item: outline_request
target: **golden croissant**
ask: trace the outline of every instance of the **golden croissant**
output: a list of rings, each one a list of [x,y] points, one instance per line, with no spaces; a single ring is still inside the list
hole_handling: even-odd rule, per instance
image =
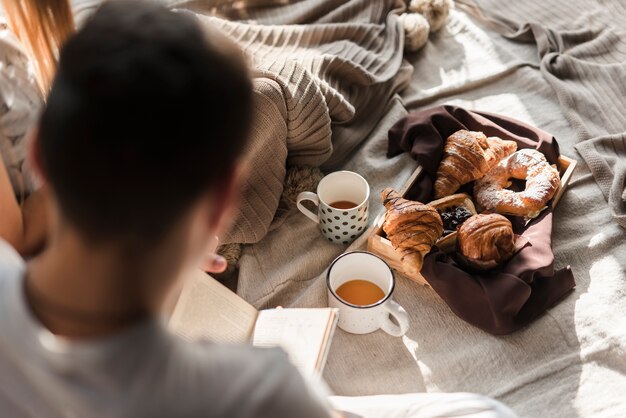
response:
[[[475,268],[482,270],[486,270],[502,264],[512,256],[515,250],[515,236],[513,231],[511,222],[503,216],[498,214],[479,214],[471,217],[462,224],[458,231],[457,240],[458,249],[465,258],[466,263]]]
[[[464,130],[460,130],[451,135],[445,142],[443,157],[438,169],[434,186],[435,195],[437,199],[456,193],[460,186],[482,177],[498,164],[500,160],[516,151],[518,145],[512,141],[503,140],[497,137],[486,137],[483,133]]]
[[[388,188],[381,193],[383,204],[387,209],[383,229],[397,252],[401,255],[401,259],[407,273],[412,274],[418,274],[422,267],[424,255],[429,252],[432,247],[443,232],[443,224],[440,216],[436,209],[431,206],[402,198],[395,190]]]

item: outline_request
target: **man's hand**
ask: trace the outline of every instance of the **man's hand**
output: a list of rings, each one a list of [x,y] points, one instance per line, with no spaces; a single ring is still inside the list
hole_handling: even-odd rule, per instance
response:
[[[208,273],[221,273],[225,271],[228,265],[226,259],[220,255],[215,253],[210,253],[207,257],[201,266],[204,271]]]

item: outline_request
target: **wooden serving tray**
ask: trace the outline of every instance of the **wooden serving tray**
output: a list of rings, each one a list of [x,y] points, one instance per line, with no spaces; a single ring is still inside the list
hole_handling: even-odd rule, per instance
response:
[[[392,268],[412,281],[428,286],[427,280],[420,274],[412,275],[406,272],[400,259],[400,255],[397,254],[382,228],[385,217],[385,211],[376,218],[373,226],[368,231],[368,243],[367,247],[368,251],[378,255],[386,261]],[[555,194],[552,200],[552,208],[556,207],[571,178],[573,172],[577,164],[576,160],[561,155],[557,163],[559,172],[561,176],[561,185]],[[404,197],[407,192],[416,181],[422,173],[423,168],[419,165],[406,182],[401,187],[397,192]],[[440,239],[437,244],[441,246],[444,251],[456,243],[456,232]],[[445,206],[445,201],[452,197],[460,196],[459,194],[447,197],[429,203],[436,207]]]

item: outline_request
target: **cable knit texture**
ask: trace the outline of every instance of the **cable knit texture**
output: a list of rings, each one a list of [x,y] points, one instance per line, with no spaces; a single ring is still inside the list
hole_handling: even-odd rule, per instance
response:
[[[411,70],[402,60],[403,30],[394,11],[402,9],[396,0],[371,1],[367,0],[319,0],[311,2],[296,3],[280,8],[229,9],[227,4],[218,11],[229,20],[214,16],[206,3],[190,2],[180,3],[174,6],[194,10],[204,24],[217,27],[240,45],[249,57],[253,69],[256,110],[251,141],[247,151],[248,177],[236,224],[224,242],[254,243],[263,238],[269,230],[280,201],[287,166],[301,165],[333,169],[360,144],[382,116],[392,96],[408,83]]]

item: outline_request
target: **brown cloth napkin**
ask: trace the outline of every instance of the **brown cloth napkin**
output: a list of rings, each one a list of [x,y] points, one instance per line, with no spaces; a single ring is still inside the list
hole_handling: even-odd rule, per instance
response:
[[[551,246],[552,210],[548,208],[537,218],[527,224],[520,218],[510,217],[515,233],[527,239],[529,243],[500,268],[486,272],[473,272],[462,268],[455,258],[454,254],[448,255],[435,248],[425,257],[422,274],[436,292],[448,305],[454,313],[467,322],[490,333],[499,335],[512,333],[531,322],[575,287],[573,274],[569,267],[556,271],[553,266],[554,258]],[[543,131],[507,117],[487,113],[470,111],[454,106],[441,106],[410,114],[395,124],[389,131],[388,157],[408,150],[426,172],[407,193],[408,198],[427,203],[433,199],[432,192],[436,172],[443,153],[444,140],[457,130],[464,129],[484,132],[488,136],[496,136],[517,142],[519,148],[534,148],[544,153],[549,162],[555,163],[559,155],[559,147],[554,137]],[[461,189],[471,195],[471,184]]]

